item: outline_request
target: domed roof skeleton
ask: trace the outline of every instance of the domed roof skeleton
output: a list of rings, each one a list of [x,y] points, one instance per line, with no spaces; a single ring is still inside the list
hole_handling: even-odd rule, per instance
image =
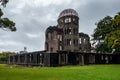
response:
[[[58,18],[61,18],[62,17],[71,15],[78,16],[78,13],[73,9],[67,9],[63,10],[60,14]]]

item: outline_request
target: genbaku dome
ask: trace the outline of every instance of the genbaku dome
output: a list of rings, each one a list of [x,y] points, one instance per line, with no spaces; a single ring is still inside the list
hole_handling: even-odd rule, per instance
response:
[[[79,26],[79,21],[80,19],[78,13],[73,9],[64,9],[59,15],[57,21],[58,24],[54,26],[50,26],[46,29],[45,34],[45,50],[41,51],[28,52],[27,53],[26,48],[20,53],[15,54],[13,55],[9,55],[8,60],[8,64],[15,65],[33,66],[54,66],[71,65],[78,65],[95,64],[105,64],[116,63],[120,63],[120,56],[119,56],[116,54],[100,54],[92,53],[91,50],[90,37],[86,34],[82,32],[79,32],[80,27]],[[82,25],[81,27],[83,27]]]
[[[74,52],[78,51],[83,52],[90,52],[91,47],[90,43],[90,39],[88,35],[83,33],[79,33],[79,18],[78,14],[75,10],[71,9],[66,9],[64,10],[59,14],[57,22],[58,22],[58,25],[54,26],[51,26],[47,28],[45,35],[46,36],[45,43],[45,48],[46,52],[51,53],[51,52],[64,51],[70,51]]]

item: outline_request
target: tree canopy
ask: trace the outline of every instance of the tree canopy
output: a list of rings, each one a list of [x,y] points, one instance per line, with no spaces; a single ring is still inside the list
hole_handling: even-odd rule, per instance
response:
[[[99,52],[103,53],[108,52],[112,52],[113,48],[115,51],[116,52],[120,52],[120,13],[118,13],[118,14],[113,17],[113,18],[109,16],[107,16],[99,21],[96,25],[97,25],[97,27],[94,31],[93,36],[92,34],[93,39],[91,39],[97,43],[96,47],[96,51]]]
[[[3,14],[2,10],[0,8],[0,28],[2,28],[4,30],[16,31],[15,23],[7,18],[2,18]],[[4,7],[6,7],[6,3],[7,4],[9,0],[0,0],[0,4]]]
[[[110,33],[112,29],[112,17],[108,16],[106,16],[106,17],[99,21],[96,25],[97,27],[94,31],[93,35],[91,36],[93,36],[93,40],[97,40],[97,41],[101,40],[105,40],[104,39],[107,33]]]
[[[116,49],[117,53],[119,48],[120,49],[120,44],[119,46],[120,42],[120,30],[116,30],[114,31],[110,32],[112,33],[107,34],[105,40],[107,44],[107,47],[112,50],[112,49]],[[120,50],[119,50],[119,51],[120,51]]]
[[[0,55],[0,64],[2,62],[6,62],[8,57],[8,55],[13,54],[15,54],[15,52],[1,52]]]

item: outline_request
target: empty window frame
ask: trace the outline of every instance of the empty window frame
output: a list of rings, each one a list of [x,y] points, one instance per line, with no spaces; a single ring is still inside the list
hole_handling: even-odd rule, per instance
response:
[[[71,39],[67,39],[67,46],[73,45],[72,44],[72,40]]]
[[[65,18],[65,23],[67,23],[71,22],[71,18]]]
[[[82,40],[83,39],[79,38],[79,42],[81,45],[82,41]]]
[[[86,44],[86,40],[85,37],[83,42],[85,43],[83,44]]]
[[[66,34],[72,34],[72,29],[71,28],[67,28],[65,31]]]
[[[73,42],[76,47],[78,44],[78,40],[76,39],[74,39],[74,42]]]
[[[74,34],[78,34],[78,29],[76,28],[74,28],[73,31]]]
[[[59,50],[62,50],[62,46],[60,44]]]

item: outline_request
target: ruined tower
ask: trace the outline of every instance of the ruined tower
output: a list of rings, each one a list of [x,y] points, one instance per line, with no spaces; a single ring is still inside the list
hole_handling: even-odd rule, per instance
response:
[[[65,51],[78,51],[79,50],[79,46],[78,41],[79,36],[78,32],[79,28],[79,19],[78,14],[75,10],[71,9],[67,9],[63,10],[59,15],[58,20],[58,28],[62,30],[63,31],[62,36],[61,40],[62,38],[62,49]]]
[[[90,42],[89,38],[90,39],[88,35],[83,33],[79,33],[79,20],[78,13],[73,9],[66,9],[64,10],[59,14],[57,22],[58,22],[57,26],[51,26],[46,29],[46,35],[45,48],[46,52],[51,53],[51,52],[54,53],[54,52],[56,53],[58,51],[64,51],[77,52],[75,51],[79,52],[77,51],[82,52],[90,52]]]
[[[58,35],[58,28],[55,26],[51,26],[47,28],[45,35],[46,36],[45,47],[46,51],[50,53],[51,51],[52,53],[57,51],[55,50],[58,50],[58,46],[59,42],[57,37]]]

